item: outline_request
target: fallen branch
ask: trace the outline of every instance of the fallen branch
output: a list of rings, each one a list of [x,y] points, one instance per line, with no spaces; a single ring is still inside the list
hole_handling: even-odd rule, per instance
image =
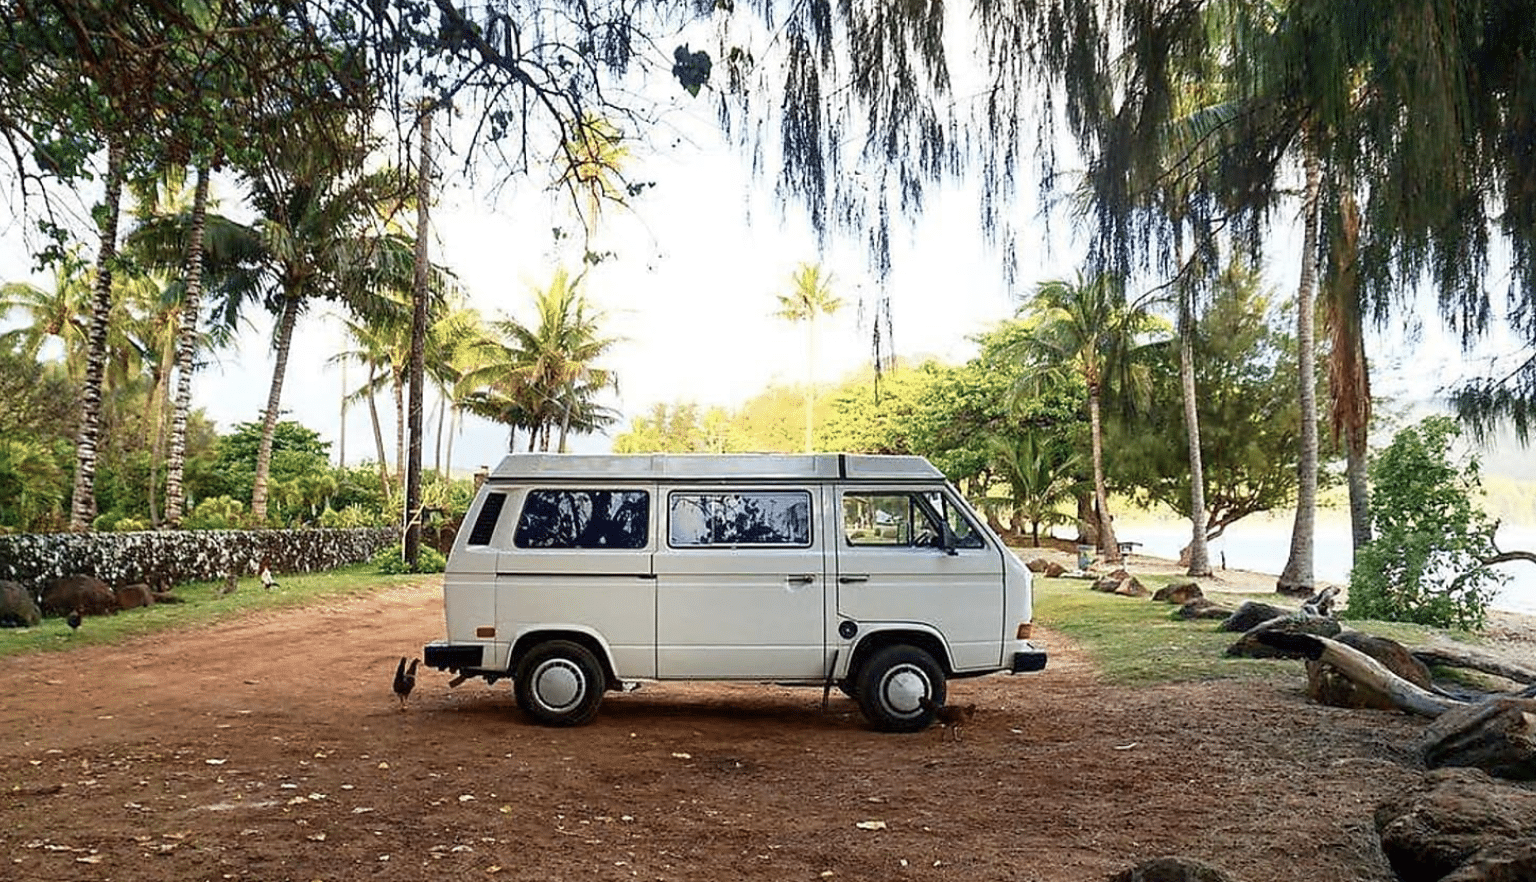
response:
[[[1462,706],[1461,702],[1432,693],[1398,676],[1370,656],[1333,639],[1307,634],[1279,631],[1261,631],[1253,635],[1259,641],[1275,648],[1301,654],[1309,659],[1329,664],[1360,687],[1383,695],[1395,706],[1404,711],[1428,717],[1436,717],[1449,710]]]
[[[1410,649],[1413,655],[1426,665],[1462,668],[1480,671],[1522,684],[1536,684],[1536,669],[1509,662],[1475,650],[1435,646]]]

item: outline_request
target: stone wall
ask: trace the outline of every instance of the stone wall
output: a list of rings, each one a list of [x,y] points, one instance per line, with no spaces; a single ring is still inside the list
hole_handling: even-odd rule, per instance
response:
[[[161,588],[189,581],[215,580],[232,573],[243,577],[257,573],[264,563],[274,574],[317,571],[362,562],[399,539],[394,529],[304,529],[288,530],[161,531],[0,535],[0,580],[17,581],[35,592],[54,579],[73,574],[92,575],[115,587],[140,581]]]

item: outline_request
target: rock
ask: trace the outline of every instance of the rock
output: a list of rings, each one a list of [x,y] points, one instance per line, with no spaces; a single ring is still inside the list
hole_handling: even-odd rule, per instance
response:
[[[1290,610],[1255,601],[1246,601],[1222,624],[1219,630],[1237,633],[1247,632],[1256,626],[1272,619],[1289,615]]]
[[[1185,604],[1196,599],[1203,599],[1204,595],[1198,584],[1194,580],[1166,585],[1153,594],[1153,600],[1173,604]]]
[[[66,615],[77,608],[85,615],[104,615],[115,613],[118,608],[117,600],[107,583],[94,577],[81,575],[69,575],[56,580],[48,585],[43,592],[42,605],[43,613],[51,615]]]
[[[1172,618],[1187,620],[1198,619],[1226,619],[1234,612],[1229,608],[1222,606],[1202,597],[1187,602],[1171,613]]]
[[[1112,575],[1106,575],[1095,580],[1091,586],[1093,590],[1108,593],[1113,593],[1118,589],[1121,580]]]
[[[1325,637],[1335,637],[1342,629],[1337,620],[1294,613],[1263,622],[1248,631],[1226,650],[1225,655],[1229,657],[1258,658],[1303,658],[1300,653],[1283,650],[1263,643],[1257,638],[1260,633],[1270,631],[1307,634]],[[1241,607],[1234,617],[1242,613]]]
[[[1373,690],[1364,689],[1326,662],[1308,660],[1307,665],[1307,695],[1319,703],[1336,707],[1394,710],[1398,707],[1389,697]],[[1424,689],[1432,689],[1432,680],[1428,668],[1400,644],[1386,638],[1382,638],[1355,631],[1342,631],[1334,639],[1364,653],[1379,662],[1394,674]]]
[[[1237,882],[1236,878],[1220,869],[1193,858],[1177,856],[1166,856],[1145,861],[1132,868],[1109,877],[1109,882]]]
[[[1443,878],[1440,882],[1528,882],[1536,877],[1536,838],[1522,841],[1506,840],[1484,847],[1456,870]]]
[[[135,583],[119,587],[114,591],[119,610],[124,610],[150,606],[155,602],[153,593],[147,584],[141,583]]]
[[[1493,776],[1515,780],[1536,780],[1536,698],[1496,698],[1451,710],[1436,718],[1420,737],[1417,747],[1427,767],[1474,767]]]
[[[1439,882],[1450,874],[1462,871],[1475,872],[1478,864],[1486,862],[1490,869],[1502,861],[1506,867],[1522,859],[1520,850],[1511,848],[1536,839],[1536,792],[1497,781],[1479,770],[1458,768],[1434,770],[1427,774],[1424,787],[1385,801],[1376,808],[1374,819],[1384,853],[1401,882]],[[1530,879],[1519,874],[1507,878]],[[1486,878],[1473,875],[1463,880]]]
[[[0,580],[0,627],[33,627],[40,624],[42,616],[41,610],[28,591],[19,583],[7,580]]]
[[[1044,573],[1049,563],[1045,558],[1037,557],[1026,562],[1026,566],[1032,573]]]
[[[1067,571],[1065,567],[1059,563],[1052,561],[1047,563],[1046,567],[1043,573],[1046,577],[1055,578],[1062,576]]]
[[[1131,597],[1147,597],[1151,592],[1137,579],[1133,575],[1122,580],[1119,585],[1115,588],[1113,593],[1117,595]]]

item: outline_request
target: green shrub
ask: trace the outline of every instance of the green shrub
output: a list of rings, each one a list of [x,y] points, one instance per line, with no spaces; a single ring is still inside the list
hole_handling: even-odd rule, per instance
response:
[[[413,569],[408,566],[404,558],[403,543],[380,550],[371,560],[370,564],[378,568],[379,573],[394,575],[410,573],[432,573],[443,572],[446,566],[446,558],[434,548],[423,544],[419,550],[417,567]]]
[[[202,500],[184,517],[182,525],[184,529],[195,530],[236,529],[244,526],[244,504],[239,500],[226,496],[220,496]]]
[[[1484,562],[1496,552],[1493,541],[1495,525],[1472,501],[1481,492],[1477,460],[1452,461],[1451,445],[1460,433],[1455,423],[1447,417],[1432,417],[1401,431],[1370,466],[1374,539],[1358,551],[1351,574],[1347,617],[1417,623],[1439,627],[1482,628],[1487,607],[1504,576]]]

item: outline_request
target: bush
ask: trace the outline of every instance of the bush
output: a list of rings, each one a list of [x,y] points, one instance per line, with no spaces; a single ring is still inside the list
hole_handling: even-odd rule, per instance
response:
[[[1472,501],[1481,492],[1477,460],[1468,459],[1458,465],[1452,462],[1451,446],[1460,433],[1455,423],[1447,417],[1432,417],[1400,432],[1370,466],[1374,539],[1358,551],[1351,574],[1347,616],[1417,623],[1439,627],[1482,628],[1488,605],[1504,576],[1483,562],[1497,552],[1492,541],[1495,525]]]
[[[443,554],[425,544],[420,546],[417,566],[414,570],[408,566],[404,558],[403,543],[380,550],[371,560],[370,564],[378,568],[380,573],[391,575],[410,573],[433,573],[444,572],[447,560]]]
[[[244,502],[227,496],[220,496],[202,500],[184,517],[182,525],[184,529],[195,530],[218,530],[235,529],[243,526],[244,514]]]

